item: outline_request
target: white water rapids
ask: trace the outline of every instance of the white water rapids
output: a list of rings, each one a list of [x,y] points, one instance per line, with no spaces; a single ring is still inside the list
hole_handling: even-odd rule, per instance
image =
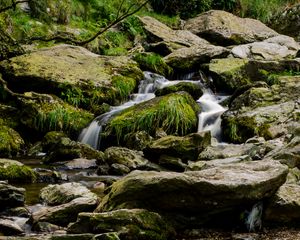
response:
[[[136,104],[149,100],[155,97],[154,92],[158,89],[163,88],[167,86],[174,85],[180,82],[191,82],[195,84],[201,84],[202,86],[201,80],[195,81],[189,80],[194,74],[185,75],[184,80],[176,80],[170,81],[160,75],[149,72],[144,72],[144,80],[141,81],[138,89],[138,93],[132,95],[132,99],[119,106],[111,107],[110,111],[99,116],[93,120],[89,126],[82,131],[80,135],[78,140],[83,143],[89,144],[91,146],[96,149],[100,149],[101,137],[101,132],[104,125],[115,115],[121,111]],[[221,99],[213,94],[209,89],[203,89],[204,93],[202,97],[197,101],[200,105],[202,110],[199,116],[198,132],[209,130],[211,131],[213,137],[220,139],[220,128],[221,120],[220,116],[225,110],[219,103]]]

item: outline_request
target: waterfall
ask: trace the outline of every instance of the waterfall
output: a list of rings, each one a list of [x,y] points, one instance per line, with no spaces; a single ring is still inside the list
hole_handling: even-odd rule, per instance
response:
[[[220,141],[221,139],[221,116],[224,111],[227,109],[220,105],[220,104],[224,99],[228,97],[228,96],[217,95],[212,92],[211,90],[206,88],[204,91],[203,95],[197,101],[201,107],[201,112],[198,117],[198,132],[207,131],[211,131],[211,135]]]

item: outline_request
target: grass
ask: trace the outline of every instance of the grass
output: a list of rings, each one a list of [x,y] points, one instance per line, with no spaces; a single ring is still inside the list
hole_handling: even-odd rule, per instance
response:
[[[166,96],[156,98],[151,100],[134,106],[125,110],[119,115],[114,118],[109,122],[105,132],[108,135],[115,135],[118,141],[125,141],[128,134],[140,131],[145,131],[151,135],[153,135],[157,129],[162,128],[167,134],[184,135],[191,132],[196,128],[197,122],[197,116],[198,106],[191,97],[189,94],[184,93],[182,94],[170,94]]]

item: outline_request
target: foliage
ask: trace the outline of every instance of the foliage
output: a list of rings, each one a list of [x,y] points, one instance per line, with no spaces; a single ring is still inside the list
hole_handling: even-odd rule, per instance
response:
[[[197,104],[193,105],[194,101],[191,96],[185,93],[180,94],[170,94],[166,96],[156,98],[129,108],[125,110],[119,115],[112,119],[109,123],[105,131],[107,135],[115,135],[118,141],[124,141],[127,135],[134,132],[145,131],[150,134],[153,135],[157,129],[162,128],[165,132],[169,134],[184,135],[192,131],[197,126],[197,118],[196,113],[199,109]]]
[[[135,55],[133,59],[138,62],[142,70],[146,70],[154,72],[160,74],[160,75],[169,76],[171,75],[173,71],[171,67],[167,65],[161,56],[157,54],[153,53],[139,53]]]

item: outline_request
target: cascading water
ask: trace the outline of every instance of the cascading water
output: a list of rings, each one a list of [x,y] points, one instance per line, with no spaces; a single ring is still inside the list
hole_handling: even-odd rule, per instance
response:
[[[226,111],[226,108],[222,107],[219,103],[223,101],[227,96],[223,96],[214,94],[210,89],[204,89],[204,93],[199,99],[197,102],[200,104],[201,108],[201,112],[198,117],[198,132],[207,131],[211,131],[211,135],[220,141],[221,139],[221,116],[224,111]]]
[[[220,116],[226,109],[222,107],[219,103],[223,98],[219,96],[214,95],[211,90],[204,87],[200,80],[197,81],[193,80],[187,80],[193,78],[195,74],[193,73],[181,77],[185,80],[176,80],[170,81],[160,75],[149,72],[144,72],[144,79],[140,82],[137,94],[133,94],[131,100],[119,106],[111,107],[110,111],[101,115],[94,119],[92,123],[88,127],[84,129],[80,135],[78,140],[83,143],[89,144],[91,146],[96,149],[100,149],[101,136],[101,132],[104,125],[115,115],[121,111],[136,104],[149,100],[155,97],[155,90],[163,88],[167,86],[174,85],[180,82],[190,82],[196,84],[200,84],[204,89],[204,93],[202,97],[198,101],[198,102],[202,108],[202,111],[199,116],[198,132],[209,130],[211,131],[213,137],[220,139],[220,128],[221,120]]]
[[[78,140],[83,143],[89,144],[91,146],[96,149],[100,148],[101,136],[101,132],[103,127],[108,121],[111,117],[115,115],[119,112],[125,109],[134,105],[151,99],[155,97],[154,91],[183,81],[170,81],[160,75],[149,72],[144,72],[144,80],[141,81],[139,85],[138,93],[132,95],[132,100],[129,101],[119,106],[111,107],[110,111],[101,115],[94,119],[92,123],[88,127],[84,129],[80,135]],[[195,81],[194,81],[189,82],[200,83]]]

